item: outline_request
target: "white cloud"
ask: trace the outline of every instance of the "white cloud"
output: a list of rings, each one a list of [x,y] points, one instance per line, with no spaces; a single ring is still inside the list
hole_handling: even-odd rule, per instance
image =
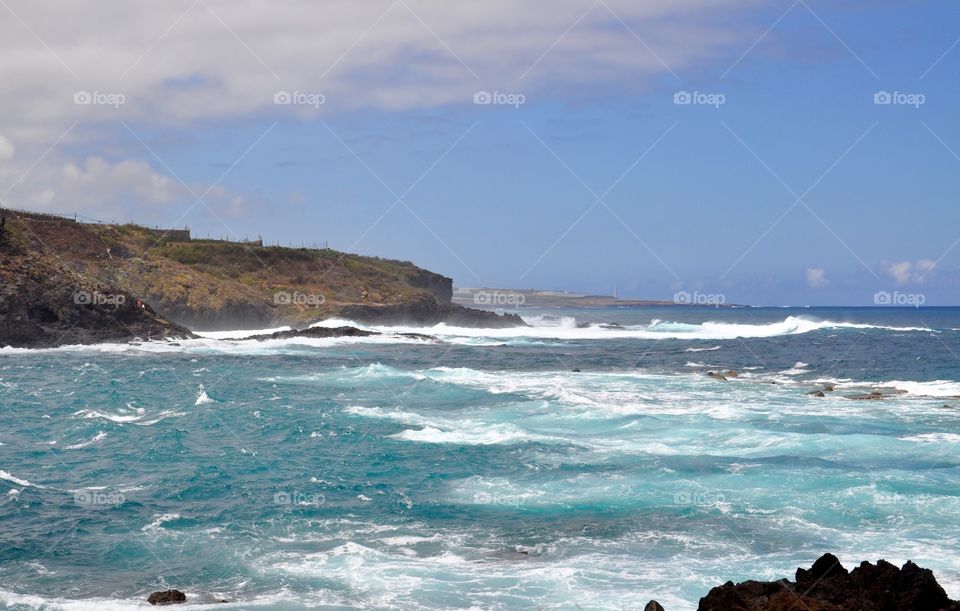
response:
[[[805,273],[807,286],[814,289],[821,288],[829,284],[829,282],[826,276],[826,271],[821,268],[808,268]]]
[[[14,158],[16,149],[13,143],[8,139],[2,135],[0,135],[0,161],[10,161]]]
[[[758,0],[608,0],[590,7],[581,0],[551,0],[550,5],[504,0],[465,3],[446,0],[348,0],[252,2],[173,0],[136,4],[121,0],[78,0],[54,4],[48,0],[7,0],[4,6],[17,15],[0,20],[0,57],[16,59],[0,62],[0,161],[17,160],[0,168],[5,185],[16,184],[10,204],[69,210],[88,208],[119,214],[139,198],[145,207],[168,205],[182,196],[182,187],[145,163],[121,160],[137,154],[121,148],[140,145],[120,125],[192,128],[202,122],[256,116],[311,117],[368,108],[386,111],[471,105],[477,90],[520,92],[533,101],[648,91],[662,75],[691,73],[702,64],[733,61],[759,34],[737,19],[739,9]],[[273,95],[280,90],[325,94],[323,106],[275,105]],[[235,212],[244,208],[243,198],[225,207]],[[30,166],[61,138],[36,169]]]
[[[33,170],[30,179],[12,189],[5,203],[13,207],[68,214],[79,213],[89,218],[107,222],[123,222],[134,221],[168,223],[191,208],[202,212],[207,207],[223,218],[237,218],[261,202],[256,200],[251,204],[245,197],[219,185],[209,189],[200,183],[189,183],[185,186],[175,179],[162,174],[146,162],[128,159],[113,162],[96,156],[91,156],[79,162],[68,161],[59,168],[45,167]],[[203,202],[195,205],[196,197],[205,193]]]
[[[927,259],[922,259],[914,262],[907,261],[895,262],[883,262],[883,269],[898,285],[915,284],[924,284],[930,277],[933,273],[937,265],[935,261]]]
[[[538,96],[579,96],[600,86],[639,91],[649,87],[652,77],[672,71],[679,74],[726,51],[732,60],[756,34],[727,20],[736,8],[756,0],[679,0],[668,3],[651,0],[608,0],[589,9],[581,0],[552,0],[548,11],[536,3],[497,0],[469,3],[442,0],[297,2],[282,0],[265,9],[262,4],[212,0],[197,4],[184,0],[133,5],[121,0],[80,0],[58,4],[54,12],[43,0],[9,0],[9,6],[44,40],[42,45],[13,18],[0,25],[0,54],[19,61],[0,63],[4,113],[22,126],[81,119],[143,118],[172,121],[231,116],[262,110],[315,113],[314,107],[277,109],[272,94],[280,89],[325,93],[324,112],[357,108],[404,109],[468,103],[479,89],[523,91],[531,101]],[[77,91],[124,94],[126,102],[121,106],[73,103]]]

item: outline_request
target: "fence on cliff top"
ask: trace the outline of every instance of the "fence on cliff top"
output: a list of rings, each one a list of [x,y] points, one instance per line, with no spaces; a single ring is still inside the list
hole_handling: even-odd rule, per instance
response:
[[[0,206],[0,213],[11,213],[21,219],[44,223],[68,223],[100,225],[106,227],[132,226],[150,234],[158,240],[170,242],[190,242],[231,243],[244,245],[252,247],[274,247],[295,248],[309,250],[328,250],[330,245],[327,241],[297,244],[290,242],[283,244],[278,241],[271,243],[265,243],[260,235],[255,239],[224,236],[213,238],[209,234],[205,237],[193,237],[188,226],[182,229],[163,229],[158,226],[153,228],[133,223],[127,223],[107,222],[84,215],[77,212],[70,214],[31,211]]]

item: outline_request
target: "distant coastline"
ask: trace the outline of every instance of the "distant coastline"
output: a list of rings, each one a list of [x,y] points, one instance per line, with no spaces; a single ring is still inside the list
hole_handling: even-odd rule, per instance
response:
[[[546,308],[587,308],[632,307],[704,306],[704,304],[687,303],[671,300],[627,299],[606,295],[591,295],[555,290],[459,287],[454,287],[452,301],[463,306],[485,308],[494,307],[510,309],[521,307]],[[707,307],[734,307],[733,304],[716,304]]]

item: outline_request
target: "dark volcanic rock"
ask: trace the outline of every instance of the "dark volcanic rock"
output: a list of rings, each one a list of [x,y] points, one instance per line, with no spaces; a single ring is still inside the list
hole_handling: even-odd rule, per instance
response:
[[[148,603],[152,605],[165,605],[182,603],[186,602],[186,595],[179,590],[173,589],[174,590],[160,591],[151,593],[148,598]]]
[[[644,608],[644,611],[665,611],[663,606],[659,604],[656,600],[650,600]]]
[[[298,330],[279,331],[269,334],[263,334],[242,338],[238,338],[233,341],[248,340],[261,341],[275,339],[287,339],[299,337],[319,338],[362,337],[379,336],[384,334],[379,332],[359,329],[351,326],[342,326],[340,327],[314,327]],[[416,333],[397,333],[392,336],[439,343],[439,339],[433,336]]]
[[[74,344],[86,344],[120,341],[194,337],[190,331],[163,318],[132,294],[110,287],[92,284],[54,258],[36,254],[5,251],[0,254],[0,346],[43,348]]]
[[[923,569],[908,560],[901,569],[881,559],[874,565],[866,561],[849,573],[832,554],[825,554],[809,569],[797,569],[794,583],[784,579],[772,582],[747,581],[739,584],[728,582],[711,590],[699,603],[699,611],[786,611],[790,609],[807,609],[814,611],[960,611],[960,603],[950,600],[929,569]]]
[[[853,400],[881,400],[885,398],[883,393],[879,391],[873,391],[867,394],[855,395],[846,396],[845,398]]]
[[[510,313],[500,314],[490,311],[467,308],[461,305],[430,300],[421,300],[397,305],[348,305],[339,309],[338,316],[344,318],[366,324],[389,326],[405,325],[428,326],[444,323],[451,326],[481,328],[504,328],[527,326],[519,315]]]
[[[364,337],[380,335],[380,333],[373,331],[362,330],[354,327],[346,326],[340,327],[312,327],[300,330],[296,330],[280,331],[269,334],[263,334],[247,337],[242,339],[260,341],[274,339],[288,339],[298,337],[325,338],[350,337]]]

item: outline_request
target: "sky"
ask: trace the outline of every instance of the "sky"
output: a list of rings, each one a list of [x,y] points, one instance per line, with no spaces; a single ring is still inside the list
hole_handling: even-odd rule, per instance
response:
[[[166,0],[160,4],[110,0],[0,0],[0,201],[4,206],[165,227],[190,227],[196,236],[261,237],[269,244],[326,244],[339,250],[406,260],[452,277],[457,286],[555,289],[626,297],[778,305],[960,305],[960,6],[957,2],[686,0],[554,0],[550,2],[406,0]]]

